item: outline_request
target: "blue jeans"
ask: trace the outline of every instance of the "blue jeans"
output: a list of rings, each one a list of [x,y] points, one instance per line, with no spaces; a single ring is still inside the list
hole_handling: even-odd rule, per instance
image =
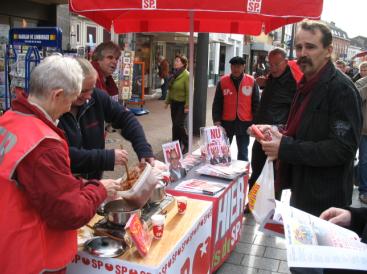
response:
[[[248,134],[238,135],[236,133],[236,140],[238,152],[237,159],[239,160],[248,161],[248,150],[249,140],[249,136]],[[233,135],[232,136],[228,136],[230,143],[232,143]]]
[[[362,135],[362,136],[359,147],[359,157],[358,170],[359,190],[360,194],[367,194],[367,137],[366,135]]]

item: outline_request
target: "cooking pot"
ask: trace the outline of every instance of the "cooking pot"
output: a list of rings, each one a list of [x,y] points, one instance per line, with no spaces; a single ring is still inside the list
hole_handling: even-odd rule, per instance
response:
[[[158,203],[162,201],[165,198],[166,194],[165,189],[166,185],[161,181],[158,181],[158,182],[153,190],[153,191],[150,196],[148,203]]]
[[[107,218],[108,221],[114,224],[120,225],[124,226],[132,215],[136,213],[137,213],[140,218],[141,214],[141,210],[126,203],[126,201],[122,199],[117,199],[119,200],[114,200],[106,203],[104,207],[104,213]]]

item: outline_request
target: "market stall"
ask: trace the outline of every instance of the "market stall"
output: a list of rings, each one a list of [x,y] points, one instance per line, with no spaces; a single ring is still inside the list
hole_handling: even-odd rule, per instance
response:
[[[90,274],[97,273],[153,273],[207,273],[210,268],[210,252],[212,217],[212,203],[200,200],[188,199],[187,204],[187,209],[185,214],[178,214],[176,206],[171,207],[167,212],[163,235],[161,239],[153,241],[149,251],[146,257],[141,257],[135,248],[128,249],[127,251],[117,258],[103,258],[92,255],[85,251],[79,251],[72,263],[67,267],[67,273],[77,274],[86,273]],[[92,226],[96,221],[96,217],[91,222]]]
[[[206,0],[196,1],[192,0],[180,1],[163,0],[133,1],[112,0],[108,1],[100,0],[87,1],[77,0],[69,0],[69,7],[72,12],[86,17],[107,29],[112,29],[116,33],[138,32],[142,33],[151,32],[190,32],[189,42],[190,48],[189,61],[189,71],[194,72],[194,32],[234,33],[252,35],[259,35],[263,32],[267,33],[282,26],[298,22],[305,18],[319,19],[322,9],[322,0],[245,0],[220,1]],[[192,74],[190,80],[189,104],[190,108],[188,119],[189,151],[192,152],[193,110],[194,87]]]

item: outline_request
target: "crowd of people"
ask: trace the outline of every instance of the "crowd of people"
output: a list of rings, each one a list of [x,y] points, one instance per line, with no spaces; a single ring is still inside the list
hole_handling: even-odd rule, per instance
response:
[[[0,220],[7,225],[0,238],[0,249],[4,257],[0,265],[6,273],[65,273],[67,265],[76,253],[76,230],[87,223],[94,215],[98,206],[109,196],[113,197],[119,186],[117,180],[103,179],[103,171],[113,170],[116,165],[125,165],[130,157],[125,149],[105,149],[105,123],[121,131],[121,135],[130,142],[140,161],[154,165],[154,154],[141,125],[132,112],[112,98],[119,92],[112,76],[121,53],[120,48],[112,42],[101,43],[94,51],[91,62],[85,59],[56,56],[47,57],[31,73],[29,95],[21,94],[13,101],[12,108],[0,117],[0,156],[3,212],[0,216]],[[296,61],[288,61],[286,51],[278,47],[268,53],[268,75],[255,78],[245,72],[245,60],[237,55],[229,60],[231,72],[221,78],[216,88],[212,109],[213,124],[224,128],[231,143],[235,135],[238,151],[237,159],[247,161],[250,136],[254,136],[250,126],[256,123],[262,132],[270,132],[271,139],[255,139],[252,149],[250,188],[258,179],[267,157],[275,161],[275,181],[276,197],[285,189],[291,189],[291,205],[321,218],[357,231],[366,240],[367,215],[365,209],[350,208],[353,188],[354,158],[359,148],[358,182],[361,202],[367,203],[367,62],[360,63],[358,72],[354,72],[341,60],[332,63],[332,36],[329,28],[318,21],[303,21],[295,38]],[[189,81],[188,60],[184,55],[175,56],[173,71],[169,73],[167,60],[159,56],[159,76],[162,80],[162,98],[167,109],[170,105],[172,124],[172,141],[179,140],[183,154],[189,150],[186,123],[189,107]],[[171,176],[178,180],[186,175],[175,150],[169,154]],[[332,273],[334,270],[308,269],[291,269],[291,273]],[[222,148],[223,158],[218,163],[230,163],[229,146]],[[7,260],[7,256],[16,255],[20,260]]]

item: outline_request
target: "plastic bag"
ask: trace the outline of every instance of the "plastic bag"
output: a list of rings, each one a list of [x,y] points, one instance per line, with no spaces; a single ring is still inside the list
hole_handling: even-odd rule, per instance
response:
[[[137,250],[142,257],[145,257],[148,253],[152,242],[152,238],[153,238],[150,232],[146,223],[141,221],[139,215],[137,214],[133,214],[129,219],[127,223],[126,222],[125,230],[133,243],[134,243],[137,249]]]
[[[152,167],[149,163],[145,163],[144,169],[137,180],[134,184],[129,190],[125,191],[118,191],[116,194],[126,200],[129,204],[139,208],[142,208],[146,204],[150,197],[155,187],[158,182],[155,172],[152,172]]]
[[[274,181],[273,161],[267,159],[259,177],[250,191],[248,195],[249,197],[249,207],[257,223],[262,223],[265,219],[271,210],[272,211],[275,207]]]

